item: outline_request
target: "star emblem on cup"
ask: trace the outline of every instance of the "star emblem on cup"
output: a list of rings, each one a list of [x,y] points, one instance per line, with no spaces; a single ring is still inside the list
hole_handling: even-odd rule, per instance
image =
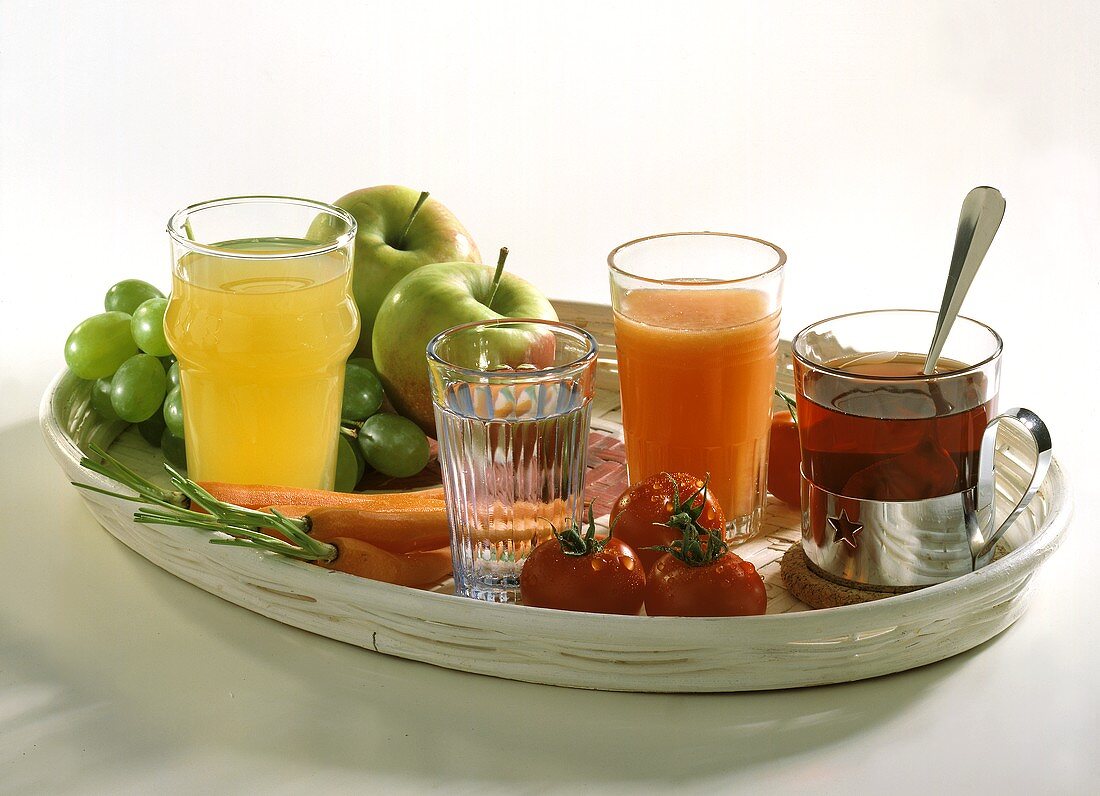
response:
[[[833,541],[836,543],[844,542],[853,549],[857,547],[857,543],[856,534],[863,529],[863,525],[849,519],[845,510],[842,510],[839,517],[827,517],[827,522],[834,532]]]

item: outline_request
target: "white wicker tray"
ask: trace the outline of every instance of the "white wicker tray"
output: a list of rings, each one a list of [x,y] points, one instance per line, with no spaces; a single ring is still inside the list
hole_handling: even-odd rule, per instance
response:
[[[766,513],[766,536],[737,550],[764,573],[769,596],[768,616],[700,619],[607,616],[492,604],[384,584],[259,552],[208,544],[207,532],[133,523],[134,504],[85,491],[79,492],[99,522],[118,539],[156,565],[213,594],[275,620],[371,650],[451,668],[512,679],[581,688],[666,692],[704,692],[773,689],[857,680],[924,665],[970,649],[1006,629],[1028,606],[1033,573],[1063,540],[1071,512],[1069,491],[1063,471],[1054,461],[1042,489],[1005,538],[1012,552],[978,572],[923,590],[862,605],[812,611],[786,593],[779,575],[779,558],[798,536],[798,513],[772,500]],[[46,442],[69,478],[107,488],[113,484],[79,466],[80,449],[93,441],[108,445],[122,460],[151,474],[160,470],[160,454],[122,424],[97,425],[88,408],[88,387],[70,374],[61,373],[43,398],[40,420]],[[610,309],[604,306],[557,302],[561,318],[589,328],[601,343],[600,374],[593,426],[602,430],[618,431],[618,387]],[[998,453],[998,508],[1001,515],[1012,506],[1030,477],[1029,446],[1022,434],[1004,428]],[[789,362],[780,363],[779,384],[790,386]]]

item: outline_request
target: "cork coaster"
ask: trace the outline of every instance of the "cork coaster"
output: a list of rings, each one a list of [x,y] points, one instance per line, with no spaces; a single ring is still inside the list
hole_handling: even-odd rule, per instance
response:
[[[899,589],[895,592],[871,591],[863,590],[834,583],[816,574],[809,566],[800,541],[793,542],[781,559],[780,572],[789,593],[799,600],[812,608],[829,608],[871,602],[915,589]],[[1010,548],[1001,541],[995,547],[993,562],[998,560],[1010,552]]]
[[[821,577],[810,570],[800,540],[791,545],[781,560],[781,574],[789,593],[812,608],[829,608],[870,602],[892,596],[890,593],[865,591],[836,584]]]

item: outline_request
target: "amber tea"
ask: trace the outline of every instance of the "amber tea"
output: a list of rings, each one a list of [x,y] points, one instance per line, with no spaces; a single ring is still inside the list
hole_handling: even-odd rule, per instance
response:
[[[882,352],[857,354],[828,360],[818,369],[799,373],[798,418],[805,476],[822,489],[852,498],[886,501],[922,500],[963,491],[976,487],[981,440],[988,421],[995,415],[995,390],[989,391],[985,374],[979,369],[960,378],[937,379],[938,374],[965,372],[968,366],[961,362],[940,358],[935,375],[923,375],[924,354]]]

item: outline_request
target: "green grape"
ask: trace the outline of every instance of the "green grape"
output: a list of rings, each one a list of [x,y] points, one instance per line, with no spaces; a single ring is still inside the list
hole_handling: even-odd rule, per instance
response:
[[[170,356],[171,352],[166,341],[164,331],[164,315],[169,301],[165,298],[152,298],[142,303],[132,315],[131,330],[134,340],[145,353],[158,357]]]
[[[178,469],[185,469],[187,465],[185,443],[183,439],[172,434],[169,429],[165,428],[160,441],[160,446],[167,461]]]
[[[379,372],[373,359],[366,357],[356,357],[348,360],[347,365],[355,365],[363,367],[367,369],[377,377],[379,377]]]
[[[166,427],[165,419],[163,413],[155,411],[149,418],[137,425],[139,431],[142,437],[151,445],[155,447],[160,447],[163,434]]]
[[[112,387],[110,378],[102,378],[97,380],[93,383],[91,395],[91,403],[92,407],[99,417],[105,421],[113,421],[119,418],[113,407],[111,401],[111,393]]]
[[[342,407],[342,417],[348,420],[357,421],[366,419],[377,412],[381,407],[384,395],[381,383],[376,375],[364,366],[350,362],[345,366],[345,376]]]
[[[156,357],[146,354],[136,354],[124,362],[115,373],[112,379],[112,405],[120,418],[132,423],[139,423],[147,419],[160,408],[166,392],[166,375],[160,362]]]
[[[179,364],[174,360],[171,365],[167,370],[167,375],[168,389],[170,390],[180,386]]]
[[[131,316],[121,312],[106,312],[91,317],[78,324],[68,337],[65,347],[65,360],[71,371],[81,378],[91,380],[112,376],[122,363],[139,351],[132,337],[130,329]]]
[[[409,477],[421,471],[427,464],[430,452],[429,445],[425,434],[415,423],[406,418],[391,414],[376,414],[366,420],[359,432],[358,442],[366,462],[376,470],[393,477]]]
[[[162,416],[164,421],[173,434],[178,437],[184,437],[184,424],[182,400],[180,388],[176,387],[169,390],[164,400]]]
[[[341,492],[353,492],[365,472],[365,463],[357,445],[345,434],[340,432],[338,442],[335,483],[334,490]]]
[[[163,298],[164,294],[154,286],[144,281],[136,279],[129,279],[118,282],[107,291],[104,301],[106,311],[120,311],[132,315],[142,303],[151,298]]]

